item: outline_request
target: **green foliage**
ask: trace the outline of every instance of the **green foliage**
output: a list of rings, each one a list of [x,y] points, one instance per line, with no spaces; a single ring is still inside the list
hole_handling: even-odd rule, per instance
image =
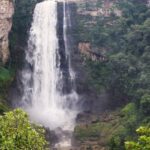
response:
[[[122,105],[128,102],[133,101],[138,105],[140,105],[140,100],[144,93],[148,93],[150,89],[150,58],[150,40],[150,18],[149,20],[150,13],[150,9],[146,6],[145,2],[138,1],[132,0],[121,0],[114,6],[122,11],[122,16],[115,16],[111,15],[106,17],[104,16],[98,16],[92,20],[96,22],[92,27],[84,25],[89,21],[84,18],[83,20],[81,19],[80,25],[85,30],[82,32],[81,30],[81,39],[87,40],[91,42],[93,46],[97,47],[99,49],[99,53],[103,53],[108,58],[108,62],[102,62],[96,63],[87,61],[86,69],[88,68],[90,79],[90,84],[94,86],[99,93],[101,89],[108,91],[111,96],[116,102],[116,104]],[[101,51],[102,48],[105,51]],[[84,31],[89,31],[85,33]]]
[[[87,141],[99,141],[105,145],[109,146],[114,147],[114,145],[123,145],[124,141],[125,140],[123,140],[126,134],[126,130],[123,124],[122,117],[121,118],[119,114],[120,112],[119,110],[115,112],[113,112],[106,117],[107,116],[103,116],[97,123],[93,123],[85,125],[80,125],[76,126],[74,133],[76,139],[77,139],[82,142]],[[105,117],[105,119],[101,119],[104,117]]]
[[[134,132],[135,128],[137,125],[137,121],[138,117],[136,105],[134,103],[130,103],[126,105],[120,112],[122,117],[120,122],[120,126],[123,128],[117,128],[117,131],[113,134],[111,139],[109,143],[110,149],[113,150],[121,150],[119,149],[123,150],[125,149],[124,145],[124,141],[127,139],[132,139],[132,138],[135,133]]]
[[[0,116],[0,149],[3,150],[44,150],[47,143],[44,137],[44,131],[42,128],[42,127],[31,124],[26,113],[20,109],[16,109],[16,110],[9,112],[5,113],[5,115],[4,116]]]
[[[9,107],[7,105],[0,102],[0,114],[4,114],[2,113],[9,111]]]
[[[140,102],[141,110],[144,115],[149,116],[150,114],[150,95],[148,94],[144,94],[146,95],[143,95]]]
[[[134,103],[130,103],[128,104],[122,109],[122,113],[128,118],[130,116],[135,114],[137,110],[135,104]]]
[[[109,143],[109,146],[110,150],[121,150],[119,149],[124,150],[125,149],[124,144],[123,145],[126,135],[127,137],[127,131],[124,125],[124,121],[122,119],[122,123],[121,121],[120,124],[118,128],[117,128],[115,132],[114,131],[112,135],[111,136],[111,140],[110,138],[108,145]]]
[[[135,104],[134,103],[131,103],[127,104],[122,110],[123,115],[124,113],[124,126],[126,127],[128,134],[128,135],[132,135],[134,132],[136,125],[137,127],[138,117],[138,111]]]
[[[9,84],[12,80],[12,72],[9,70],[5,68],[1,67],[0,68],[0,88],[3,88],[4,85],[4,87],[8,85],[6,84]]]
[[[8,87],[9,89],[10,85],[14,78],[14,71],[10,69],[5,68],[0,66],[0,102],[5,102],[2,100],[5,100],[7,96],[8,92]]]
[[[79,24],[79,39],[82,41],[89,41],[94,49],[99,53],[106,56],[108,61],[93,62],[90,60],[86,60],[86,64],[85,66],[88,71],[89,75],[89,82],[90,87],[94,89],[97,93],[101,93],[101,91],[105,91],[109,96],[112,103],[111,106],[115,105],[115,107],[119,106],[124,107],[121,111],[122,118],[119,124],[116,132],[110,132],[112,137],[110,141],[110,149],[115,150],[125,150],[124,141],[133,140],[137,137],[136,136],[135,129],[141,124],[149,124],[150,120],[150,76],[150,18],[149,20],[150,12],[150,8],[146,5],[146,1],[140,0],[118,0],[114,7],[122,11],[122,16],[116,16],[114,13],[109,16],[104,16],[100,15],[92,18],[80,15]],[[77,129],[79,137],[92,137],[93,129],[94,127],[88,126],[87,129]],[[100,123],[96,131],[100,133],[105,129],[100,127]],[[138,146],[132,150],[148,150]],[[143,139],[138,139],[144,143],[144,136]],[[130,144],[136,145],[135,142],[131,142]],[[109,126],[109,128],[113,129],[113,126]],[[131,150],[133,149],[127,148]]]
[[[149,150],[150,148],[150,128],[148,127],[142,127],[141,125],[141,127],[136,130],[136,131],[138,134],[139,135],[138,138],[137,142],[130,141],[126,141],[125,144],[126,150]]]
[[[82,140],[80,141],[85,140],[91,138],[96,138],[96,139],[100,137],[100,131],[101,127],[99,123],[95,124],[94,124],[87,126],[78,126],[76,127],[74,132],[77,139]]]

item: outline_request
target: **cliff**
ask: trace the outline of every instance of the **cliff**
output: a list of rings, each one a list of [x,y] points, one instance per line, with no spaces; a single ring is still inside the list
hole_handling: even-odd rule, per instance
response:
[[[5,64],[7,61],[9,57],[9,45],[8,36],[10,29],[11,31],[12,21],[12,17],[14,10],[13,4],[12,0],[1,0],[0,3],[0,62],[3,64]]]
[[[14,9],[15,9],[13,17],[13,23],[9,38],[10,40],[10,56],[11,64],[16,67],[14,68],[20,68],[18,67],[22,66],[24,58],[24,52],[27,45],[28,33],[29,30],[31,25],[33,12],[34,9],[36,4],[37,3],[43,0],[15,0],[15,5]]]

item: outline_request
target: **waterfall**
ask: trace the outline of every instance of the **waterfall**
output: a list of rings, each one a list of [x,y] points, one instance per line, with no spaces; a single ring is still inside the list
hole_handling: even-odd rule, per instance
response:
[[[70,18],[68,18],[68,12],[66,8],[67,5],[64,1],[63,6],[63,31],[64,47],[65,59],[67,63],[67,78],[68,82],[64,82],[64,71],[61,67],[61,56],[59,50],[59,40],[57,34],[58,17],[57,6],[57,2],[49,0],[37,4],[35,8],[33,16],[33,20],[30,31],[28,42],[28,47],[26,51],[26,62],[22,74],[23,94],[21,103],[21,107],[25,109],[28,113],[31,119],[32,120],[43,125],[51,130],[57,131],[60,128],[62,132],[67,131],[73,131],[75,125],[75,121],[78,111],[76,107],[76,104],[78,100],[78,96],[75,90],[75,75],[70,62],[69,42],[67,38],[67,29],[70,25]],[[70,143],[68,137],[63,135],[59,144],[60,145],[67,141],[68,146]],[[69,92],[63,92],[64,84],[69,83]]]

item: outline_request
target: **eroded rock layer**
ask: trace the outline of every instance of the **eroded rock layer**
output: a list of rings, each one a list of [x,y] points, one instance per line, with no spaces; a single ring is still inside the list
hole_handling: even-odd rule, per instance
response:
[[[12,25],[12,17],[14,10],[13,4],[12,0],[1,0],[0,3],[0,61],[3,65],[4,64],[7,62],[9,55],[9,48],[8,35]]]

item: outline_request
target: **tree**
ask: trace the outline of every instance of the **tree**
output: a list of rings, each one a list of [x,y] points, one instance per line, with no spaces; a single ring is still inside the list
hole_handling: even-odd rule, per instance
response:
[[[126,150],[149,150],[150,148],[150,128],[148,127],[141,127],[136,130],[136,131],[138,134],[139,135],[138,140],[137,142],[131,141],[129,141],[125,142],[125,146]]]
[[[47,143],[44,137],[44,131],[42,127],[32,124],[30,122],[26,113],[20,109],[16,109],[16,110],[5,113],[5,115],[4,116],[0,116],[0,149],[3,150],[44,150],[46,147]]]
[[[150,114],[150,95],[148,94],[144,94],[142,97],[140,102],[141,110],[145,116],[149,116]]]

